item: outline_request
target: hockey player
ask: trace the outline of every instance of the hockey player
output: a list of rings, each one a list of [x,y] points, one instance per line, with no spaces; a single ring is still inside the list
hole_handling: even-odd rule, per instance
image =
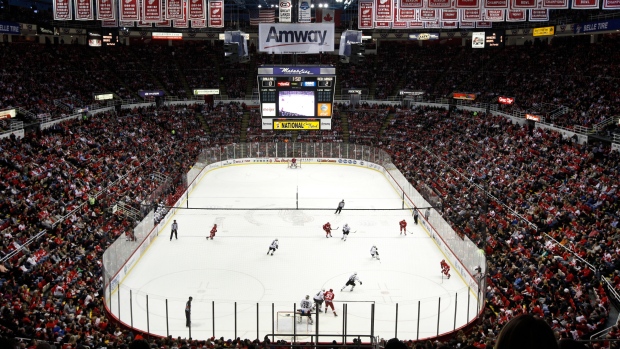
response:
[[[406,237],[406,228],[407,224],[406,220],[403,219],[403,220],[399,222],[400,228],[400,233],[402,236],[403,232]]]
[[[206,238],[208,239],[206,240],[210,239],[213,240],[214,237],[217,231],[217,224],[214,224],[214,225],[211,230],[210,232],[210,236]]]
[[[320,311],[318,312],[322,312],[322,309],[321,309],[324,299],[324,297],[325,289],[321,289],[313,298],[315,303],[316,308]]]
[[[348,235],[350,231],[350,227],[345,223],[344,227],[343,225],[343,231],[342,229],[343,234],[342,238],[340,239],[346,241]]]
[[[274,239],[271,244],[267,253],[269,256],[270,252],[273,257],[273,255],[274,251],[278,249],[279,245],[278,239]]]
[[[328,221],[327,223],[323,225],[323,230],[324,230],[326,234],[326,238],[331,237],[332,237],[331,231],[335,229],[333,229],[332,230],[331,225]]]
[[[376,258],[377,260],[381,260],[380,259],[377,247],[374,245],[373,245],[370,250],[370,251],[372,258]]]
[[[350,276],[346,284],[341,289],[342,292],[347,286],[351,285],[351,291],[353,291],[353,290],[356,285],[355,283],[356,281],[360,283],[360,285],[362,285],[362,281],[358,278],[357,273],[358,272],[354,272],[354,274]]]
[[[336,208],[335,214],[340,214],[345,205],[344,198],[338,205],[337,210]]]
[[[178,239],[177,234],[178,229],[178,225],[176,221],[177,220],[174,220],[172,225],[171,226],[171,230],[170,240],[171,242],[172,238],[174,234],[175,239]]]
[[[418,222],[419,214],[417,209],[415,209],[414,212],[414,222],[417,226]]]
[[[324,294],[325,306],[325,312],[326,314],[328,309],[330,306],[335,317],[336,315],[337,317],[333,303],[334,296],[333,289],[329,289],[331,290],[325,292]]]
[[[301,300],[300,305],[300,309],[296,310],[301,314],[298,318],[298,322],[301,323],[301,317],[303,316],[307,316],[308,318],[308,323],[311,324],[313,323],[312,316],[311,318],[312,312],[311,314],[312,308],[312,303],[311,303],[309,295],[306,295],[304,299]]]
[[[446,261],[445,262],[445,259],[440,262],[441,267],[442,271],[441,269],[442,274],[444,274],[449,280],[450,276],[450,267]]]
[[[293,168],[297,168],[297,160],[296,158],[292,158],[291,161],[291,167]]]

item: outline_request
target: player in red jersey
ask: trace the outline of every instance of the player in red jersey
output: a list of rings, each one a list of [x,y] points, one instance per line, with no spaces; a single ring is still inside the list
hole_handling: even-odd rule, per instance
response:
[[[400,234],[402,235],[404,231],[404,235],[408,235],[406,233],[406,229],[407,223],[403,218],[403,220],[399,222],[400,228]]]
[[[326,233],[326,238],[331,237],[332,237],[331,232],[331,225],[328,221],[327,223],[323,225],[323,229]]]
[[[214,225],[210,232],[210,236],[206,238],[209,239],[209,237],[212,241],[217,231],[217,224],[214,224]]]
[[[440,262],[440,263],[442,271],[443,274],[446,275],[449,280],[450,277],[450,267],[446,261],[445,263],[445,259]]]
[[[333,303],[334,296],[333,289],[329,289],[331,290],[325,292],[323,296],[324,297],[325,305],[325,312],[326,314],[328,309],[330,306],[335,317],[336,315],[337,317]]]

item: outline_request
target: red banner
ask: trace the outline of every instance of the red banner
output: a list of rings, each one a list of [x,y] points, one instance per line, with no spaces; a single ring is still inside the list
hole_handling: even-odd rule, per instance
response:
[[[419,21],[415,21],[413,22],[409,22],[409,28],[418,29],[423,29],[424,27],[424,22]]]
[[[568,9],[569,7],[569,1],[567,0],[542,0],[542,8],[555,9]],[[616,1],[620,3],[620,0],[610,0],[612,1]]]
[[[416,9],[402,9],[400,8],[396,10],[398,15],[397,18],[399,21],[413,21],[417,20],[417,13]]]
[[[511,8],[514,9],[535,8],[537,4],[536,5],[536,0],[511,0]]]
[[[461,10],[461,18],[465,21],[478,21],[482,20],[482,11],[479,9],[464,9],[466,10]]]
[[[526,21],[526,12],[525,10],[521,10],[509,9],[511,10],[507,10],[507,16],[506,21],[509,22]]]
[[[452,8],[452,1],[450,0],[427,0],[427,7],[430,8]]]
[[[373,21],[374,15],[374,4],[373,0],[367,1],[360,0],[358,3],[358,29],[373,29],[374,25]]]
[[[206,10],[205,1],[203,0],[189,0],[189,14],[188,19],[193,20],[205,20],[206,18]]]
[[[374,28],[385,29],[390,29],[391,27],[391,22],[379,21],[381,22],[374,22]]]
[[[112,19],[110,20],[102,20],[101,23],[101,27],[118,27],[118,23],[116,19]]]
[[[497,22],[503,22],[505,18],[505,10],[503,9],[485,9],[484,14],[484,19],[488,21]]]
[[[165,18],[166,20],[183,19],[183,0],[165,0]]]
[[[515,98],[513,97],[509,97],[499,96],[498,99],[498,103],[507,105],[511,105],[514,104]]]
[[[443,28],[450,29],[454,29],[458,28],[458,22],[454,21],[455,22],[441,22],[441,27]]]
[[[475,28],[475,25],[476,23],[472,21],[461,21],[460,24],[460,28],[465,29],[471,29]]]
[[[508,8],[509,6],[509,0],[483,0],[483,7],[486,8]]]
[[[94,18],[94,13],[93,9],[92,0],[77,0],[75,5],[76,7],[75,19],[78,20],[93,20]]]
[[[459,11],[455,9],[442,9],[441,11],[440,20],[443,21],[456,21],[458,22],[460,17],[459,15]]]
[[[164,21],[157,22],[155,23],[155,27],[165,27],[169,28],[171,24],[171,21],[167,20],[162,20]]]
[[[476,28],[492,28],[492,22],[488,21],[480,21],[476,22]]]
[[[68,20],[72,20],[72,2],[68,0],[53,0],[53,14],[54,20],[59,20],[63,21]]]
[[[153,23],[146,22],[142,20],[141,21],[137,21],[136,24],[137,27],[144,27],[149,28],[153,26]]]
[[[454,92],[452,95],[453,98],[456,99],[471,100],[475,100],[477,95],[469,93],[464,93]]]
[[[420,8],[424,7],[424,1],[422,0],[399,0],[398,7],[399,8]]]
[[[572,4],[571,8],[576,9],[598,9],[599,7],[599,0],[572,0]]]
[[[375,21],[379,22],[380,21],[388,22],[392,22],[393,20],[394,5],[392,0],[375,0]]]
[[[97,20],[112,20],[116,18],[115,13],[115,11],[114,0],[96,0],[97,14]]]
[[[441,22],[437,21],[432,21],[430,22],[424,22],[425,29],[436,29],[441,28]]]
[[[224,0],[209,0],[209,10],[208,27],[213,28],[224,28]]]
[[[139,11],[138,0],[120,0],[120,21],[136,21],[140,20]]]
[[[429,21],[437,21],[439,18],[439,10],[433,9],[420,9],[419,14],[419,20],[424,22]]]
[[[187,2],[183,2],[183,4],[182,19],[174,20],[173,19],[172,25],[173,27],[178,28],[189,28],[189,23],[187,19]]]
[[[191,20],[191,27],[194,28],[206,28],[206,20]]]
[[[539,9],[530,9],[529,12],[529,21],[549,21],[549,10],[547,9],[543,9],[537,8]]]
[[[144,0],[142,8],[142,21],[150,24],[152,22],[158,22],[162,20],[162,0]]]
[[[480,3],[479,0],[456,0],[456,7],[459,8],[478,8],[480,7]]]
[[[602,8],[607,10],[608,9],[620,9],[620,0],[603,0],[603,6]]]
[[[408,28],[408,22],[406,21],[399,21],[397,17],[398,17],[398,9],[395,9],[395,11],[393,11],[394,15],[394,19],[392,23],[392,28],[397,29],[404,29]]]

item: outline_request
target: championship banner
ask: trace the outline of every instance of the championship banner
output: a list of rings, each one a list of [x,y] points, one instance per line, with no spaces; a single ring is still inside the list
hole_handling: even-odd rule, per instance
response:
[[[141,20],[136,22],[136,27],[151,28],[153,25],[153,23],[150,23],[143,20]]]
[[[483,0],[483,8],[508,8],[509,6],[509,0]]]
[[[360,0],[358,3],[358,29],[373,29],[374,25],[374,20],[373,22],[374,14],[374,2],[371,0]]]
[[[132,28],[134,25],[134,21],[119,21],[119,27],[127,27]]]
[[[439,10],[435,9],[420,9],[419,12],[419,20],[424,22],[433,21],[438,21],[439,19]]]
[[[409,28],[412,29],[423,29],[424,27],[424,22],[419,21],[415,20],[417,21],[409,22]]]
[[[486,21],[499,22],[503,22],[505,18],[505,10],[501,9],[485,9],[483,16]]]
[[[190,0],[188,1],[189,9],[189,14],[188,19],[191,20],[205,20],[206,18],[206,11],[205,0]]]
[[[392,23],[392,28],[395,29],[404,29],[408,28],[408,22],[406,21],[399,21],[398,18],[399,9],[395,8],[393,12],[394,18],[394,19]]]
[[[611,9],[612,10],[616,9],[620,9],[620,0],[603,0],[603,9],[607,10]]]
[[[572,4],[571,8],[574,9],[598,9],[599,7],[599,0],[572,0]]]
[[[142,8],[142,19],[140,22],[151,24],[153,22],[158,22],[162,20],[162,0],[144,0]],[[140,26],[140,24],[137,25]]]
[[[307,54],[316,54],[322,52],[329,52],[334,51],[335,32],[333,23],[294,24],[270,23],[261,23],[259,26],[259,51],[277,54],[288,54],[292,53]]]
[[[450,29],[457,29],[458,27],[458,22],[440,22],[441,24],[441,28]]]
[[[101,27],[118,27],[118,23],[116,19],[112,19],[110,20],[102,20],[101,23]]]
[[[116,19],[115,13],[115,9],[114,0],[96,0],[97,16],[97,20],[112,20]]]
[[[92,0],[76,0],[76,4],[75,5],[76,7],[75,20],[93,20],[94,18],[94,11],[93,7]]]
[[[569,1],[567,0],[542,0],[542,7],[540,8],[555,9],[568,9],[569,7]],[[612,1],[616,1],[620,3],[620,0],[609,0]]]
[[[461,21],[459,25],[460,28],[463,29],[474,29],[476,26],[476,22],[472,21]]]
[[[476,28],[492,28],[492,22],[488,21],[480,21],[476,22]]]
[[[282,23],[291,23],[292,19],[292,2],[289,0],[280,0],[279,5],[279,22]]]
[[[208,27],[213,28],[224,28],[224,0],[209,0],[209,10]]]
[[[442,25],[440,21],[434,21],[430,22],[424,22],[425,29],[440,29]]]
[[[191,28],[206,28],[206,20],[202,19],[204,20],[191,20]]]
[[[63,21],[72,20],[72,1],[66,0],[53,0],[53,19]]]
[[[171,21],[167,20],[162,20],[164,21],[157,22],[155,23],[155,27],[169,28],[171,24]]]
[[[454,21],[458,22],[460,18],[459,13],[459,11],[455,9],[442,9],[441,11],[440,20],[443,21]]]
[[[397,20],[400,21],[408,21],[408,22],[417,20],[417,10],[415,9],[408,9],[398,8],[396,12],[397,12]]]
[[[420,8],[424,7],[424,1],[422,0],[398,0],[398,8],[402,9],[403,8]]]
[[[311,8],[310,1],[308,0],[301,0],[299,1],[298,10],[298,22],[301,23],[310,23],[311,21]]]
[[[526,11],[524,10],[510,9],[511,10],[507,10],[507,16],[506,21],[509,22],[515,22],[526,21]]]
[[[479,0],[456,0],[456,7],[459,8],[478,8],[480,7],[480,3]]]
[[[511,9],[525,9],[536,8],[537,4],[536,5],[536,0],[511,0]],[[587,1],[592,1],[590,0],[584,0]]]
[[[172,25],[175,28],[189,28],[189,23],[187,19],[187,2],[183,2],[183,9],[182,13],[183,15],[183,19],[175,20],[173,20]]]
[[[139,13],[138,4],[138,0],[120,0],[120,14],[119,19],[122,21],[136,21],[140,20]]]
[[[443,8],[452,8],[452,1],[450,0],[427,0],[427,7],[430,8],[438,8],[436,9]]]
[[[164,17],[166,20],[183,19],[183,0],[165,0],[165,15]]]
[[[375,16],[374,20],[377,22],[392,22],[394,17],[394,5],[393,0],[375,0]]]
[[[391,22],[386,22],[383,21],[379,22],[374,22],[374,28],[379,29],[390,29],[391,27]]]
[[[465,21],[481,21],[482,19],[482,11],[479,9],[463,9],[465,10],[461,10],[461,18]]]
[[[543,9],[537,8],[539,9],[530,9],[529,12],[529,21],[533,22],[538,21],[549,21],[549,10],[547,9]]]

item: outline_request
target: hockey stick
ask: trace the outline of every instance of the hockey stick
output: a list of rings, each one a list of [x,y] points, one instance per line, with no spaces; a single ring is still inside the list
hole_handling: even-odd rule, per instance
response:
[[[353,233],[357,233],[357,229],[356,231],[352,232]]]
[[[332,230],[337,230],[341,227],[337,227],[333,229],[330,230],[334,231]]]

